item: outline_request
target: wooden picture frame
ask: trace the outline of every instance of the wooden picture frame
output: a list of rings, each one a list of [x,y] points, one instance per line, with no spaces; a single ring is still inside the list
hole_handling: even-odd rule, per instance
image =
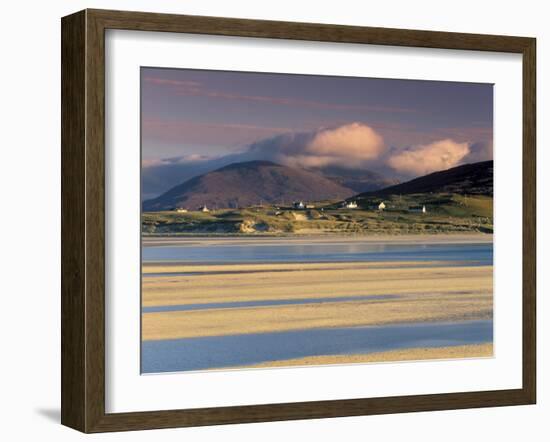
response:
[[[86,10],[62,18],[62,342],[62,424],[84,432],[98,432],[335,417],[528,404],[535,404],[536,392],[536,177],[535,136],[536,94],[536,42],[533,38],[332,25],[98,10]],[[105,412],[105,149],[105,33],[107,29],[203,34],[297,40],[516,53],[523,56],[523,371],[523,385],[519,389],[291,403],[109,414]]]

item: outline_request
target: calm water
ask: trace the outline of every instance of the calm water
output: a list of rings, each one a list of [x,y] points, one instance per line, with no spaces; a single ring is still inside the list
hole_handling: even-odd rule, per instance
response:
[[[359,301],[370,301],[375,302],[381,300],[393,299],[400,298],[400,295],[395,295],[390,294],[386,295],[372,295],[360,296],[313,298],[283,299],[260,300],[254,301],[243,301],[193,304],[173,305],[168,305],[145,307],[141,308],[143,313],[165,312],[172,311],[190,311],[197,310],[242,308],[247,307],[260,307],[269,306],[313,304],[334,302]]]
[[[492,243],[456,244],[394,244],[364,243],[358,242],[297,244],[275,242],[271,244],[265,244],[197,245],[192,244],[183,246],[148,246],[142,248],[142,257],[144,262],[168,261],[175,261],[200,264],[229,263],[312,262],[346,262],[369,261],[450,261],[461,262],[468,261],[472,264],[485,265],[491,265],[493,261],[493,247]]]
[[[470,321],[454,323],[434,323],[391,325],[386,326],[319,329],[284,332],[195,338],[158,341],[143,341],[142,346],[142,373],[156,373],[234,367],[270,361],[321,355],[356,354],[363,354],[404,348],[448,346],[491,342],[493,338],[493,330],[492,321]]]

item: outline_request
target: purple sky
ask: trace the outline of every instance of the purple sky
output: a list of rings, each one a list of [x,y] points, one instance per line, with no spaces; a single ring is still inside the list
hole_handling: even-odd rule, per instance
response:
[[[205,163],[229,155],[244,159],[250,157],[251,148],[258,155],[294,166],[351,165],[358,167],[385,169],[386,173],[412,176],[458,164],[492,158],[493,88],[491,84],[357,78],[325,76],[252,73],[174,69],[141,68],[142,99],[142,154],[144,168],[173,164]]]

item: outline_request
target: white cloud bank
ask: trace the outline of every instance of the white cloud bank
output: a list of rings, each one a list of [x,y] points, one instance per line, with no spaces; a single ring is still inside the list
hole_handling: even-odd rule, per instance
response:
[[[306,133],[287,134],[279,136],[253,144],[248,152],[255,155],[261,155],[283,164],[296,167],[322,167],[334,165],[349,167],[357,167],[368,161],[378,159],[385,151],[384,139],[373,128],[361,123],[351,123],[334,128],[325,128]]]
[[[416,146],[396,153],[388,158],[388,163],[392,168],[401,173],[412,175],[424,175],[433,172],[450,168],[459,165],[464,158],[470,153],[470,144],[466,142],[462,143],[458,143],[450,139],[444,139],[429,144]]]
[[[199,154],[190,154],[179,157],[159,160],[143,160],[142,185],[146,194],[157,195],[173,186],[193,177],[232,163],[256,160],[267,160],[288,166],[304,168],[326,168],[334,166],[358,170],[362,169],[377,171],[389,177],[397,176],[401,179],[407,179],[450,168],[465,163],[492,159],[492,143],[482,142],[472,143],[455,141],[449,138],[401,149],[397,148],[388,149],[381,134],[366,124],[355,122],[336,127],[319,129],[308,132],[298,132],[286,133],[258,141],[248,146],[242,152],[216,157],[210,157]]]

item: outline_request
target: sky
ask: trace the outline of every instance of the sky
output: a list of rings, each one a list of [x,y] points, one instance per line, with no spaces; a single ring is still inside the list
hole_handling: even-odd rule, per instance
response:
[[[335,166],[377,171],[389,176],[404,179],[470,162],[492,159],[493,117],[493,86],[489,84],[368,78],[151,68],[141,68],[142,162],[145,192],[153,195],[169,185],[168,181],[179,180],[234,162],[255,159],[267,159],[293,167],[316,168]]]

